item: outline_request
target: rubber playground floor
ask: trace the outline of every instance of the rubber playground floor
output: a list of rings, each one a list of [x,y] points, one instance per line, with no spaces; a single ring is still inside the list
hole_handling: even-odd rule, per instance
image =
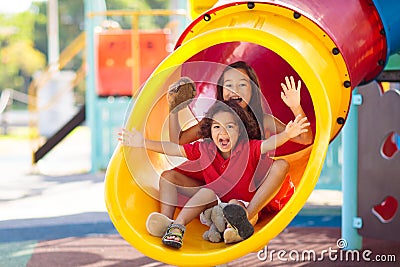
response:
[[[33,168],[30,163],[30,142],[22,136],[12,137],[0,135],[0,267],[29,267],[116,266],[170,266],[143,255],[121,238],[109,219],[105,206],[103,190],[104,172],[93,174],[88,173],[90,166],[90,134],[86,127],[80,127]],[[400,259],[400,243],[363,237],[363,250],[351,253],[337,249],[342,244],[340,227],[341,223],[340,209],[341,201],[341,192],[332,190],[316,190],[310,197],[306,205],[285,230],[274,239],[270,241],[262,251],[252,253],[226,264],[227,266],[398,266]]]

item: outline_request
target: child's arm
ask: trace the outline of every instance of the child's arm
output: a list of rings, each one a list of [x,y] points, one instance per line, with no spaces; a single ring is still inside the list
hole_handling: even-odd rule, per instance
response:
[[[179,123],[178,114],[177,112],[171,112],[169,115],[169,131],[170,141],[175,143],[178,144],[185,144],[190,143],[197,140],[201,138],[202,137],[198,134],[199,132],[200,127],[199,123],[196,124],[185,130],[182,130],[182,129]]]
[[[169,108],[169,133],[170,141],[179,144],[185,144],[190,143],[197,140],[201,138],[198,134],[199,128],[198,124],[191,127],[189,129],[183,130],[179,122],[178,111],[182,109],[187,107],[192,100],[196,95],[196,84],[188,77],[181,77],[179,80],[169,86],[168,91],[167,97]]]
[[[261,143],[261,153],[264,154],[268,152],[269,151],[273,150],[277,147],[281,146],[289,140],[303,133],[306,133],[310,124],[307,120],[307,118],[300,115],[298,115],[295,119],[294,121],[290,121],[286,126],[284,131],[275,135],[272,136],[265,140]]]
[[[132,132],[126,129],[122,129],[122,132],[117,134],[121,137],[117,139],[124,145],[132,147],[142,147],[155,152],[161,153],[172,156],[177,156],[186,157],[186,154],[182,146],[176,144],[171,142],[163,141],[159,141],[144,139],[143,135],[138,131],[136,129],[132,129]]]
[[[281,83],[282,90],[281,94],[281,98],[286,105],[290,108],[295,117],[301,115],[301,117],[307,117],[300,103],[301,80],[298,81],[296,86],[293,76],[287,77],[286,75],[285,80],[286,84]],[[294,137],[292,141],[302,144],[311,144],[313,138],[313,134],[310,126],[307,126],[308,131],[298,135]]]

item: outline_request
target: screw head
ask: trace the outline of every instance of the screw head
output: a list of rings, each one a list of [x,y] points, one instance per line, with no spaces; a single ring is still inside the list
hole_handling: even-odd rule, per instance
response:
[[[338,124],[343,125],[345,123],[345,119],[342,117],[338,117],[336,121],[337,121]]]
[[[297,12],[294,12],[293,16],[295,19],[299,19],[301,16],[301,14]]]
[[[336,47],[332,49],[332,53],[335,55],[338,55],[340,52],[338,48]]]
[[[208,14],[204,14],[203,19],[206,21],[210,21],[211,20],[211,16]]]
[[[247,5],[248,9],[253,9],[255,7],[255,3],[253,2],[248,2]]]
[[[344,87],[347,88],[351,87],[351,82],[349,81],[345,81],[344,83]]]

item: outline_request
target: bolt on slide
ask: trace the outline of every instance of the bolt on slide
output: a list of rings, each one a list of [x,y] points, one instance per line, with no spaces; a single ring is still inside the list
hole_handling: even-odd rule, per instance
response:
[[[391,16],[391,10],[399,10],[400,3],[396,1],[330,0],[322,1],[270,0],[266,1],[220,1],[210,9],[199,15],[185,30],[178,41],[175,50],[158,66],[144,85],[133,105],[125,125],[128,129],[134,127],[151,139],[168,140],[168,107],[166,96],[169,85],[183,76],[190,76],[198,86],[196,99],[190,104],[191,112],[180,114],[180,120],[188,126],[200,118],[209,105],[209,99],[215,98],[215,85],[222,68],[235,61],[242,60],[251,65],[259,77],[260,87],[266,105],[272,114],[284,122],[291,121],[292,115],[280,98],[281,84],[285,76],[292,76],[302,81],[301,99],[303,108],[310,122],[314,135],[313,144],[306,146],[289,142],[276,151],[275,158],[285,158],[290,164],[290,175],[296,187],[295,193],[281,211],[266,217],[257,223],[254,235],[239,243],[228,245],[221,243],[211,243],[201,239],[206,227],[196,220],[187,225],[183,247],[177,251],[162,245],[161,240],[148,234],[145,226],[147,217],[151,212],[159,211],[158,192],[158,181],[160,173],[179,164],[181,160],[137,148],[117,147],[107,169],[105,184],[105,195],[107,207],[112,221],[123,238],[145,255],[168,264],[191,266],[211,266],[225,263],[262,248],[282,231],[302,208],[317,182],[329,143],[336,137],[345,123],[351,99],[351,90],[358,85],[371,81],[383,70],[389,55],[400,50],[400,34],[391,32],[392,26],[399,23],[398,16]]]

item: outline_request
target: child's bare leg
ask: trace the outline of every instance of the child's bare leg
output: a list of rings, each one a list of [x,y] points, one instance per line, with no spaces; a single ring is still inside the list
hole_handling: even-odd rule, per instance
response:
[[[205,188],[201,188],[189,200],[178,215],[174,222],[174,225],[184,226],[179,228],[175,227],[167,231],[166,235],[163,238],[163,242],[169,246],[172,241],[176,242],[173,246],[177,243],[180,243],[179,248],[182,244],[182,239],[183,233],[182,228],[194,219],[199,216],[201,212],[210,207],[216,205],[217,201],[215,192],[209,189]]]
[[[160,192],[160,209],[161,213],[156,212],[152,212],[148,217],[146,221],[146,228],[149,233],[154,236],[162,237],[165,233],[168,228],[173,222],[173,218],[178,201],[178,193],[181,193],[190,196],[194,195],[199,189],[202,184],[201,182],[190,178],[173,170],[163,172],[159,182]]]
[[[250,219],[257,215],[262,208],[267,205],[278,192],[289,170],[289,164],[286,160],[282,159],[277,159],[279,160],[274,161],[271,166],[270,170],[260,186],[257,190],[253,198],[250,202],[247,208],[248,216]]]
[[[200,181],[193,179],[173,170],[163,171],[159,182],[160,202],[160,212],[168,217],[172,219],[174,215],[176,207],[178,203],[178,192],[182,192],[189,196],[195,194],[199,187],[204,184]]]
[[[189,200],[178,215],[175,221],[176,224],[180,224],[185,225],[187,224],[200,215],[201,212],[208,208],[217,205],[217,198],[215,193],[213,190],[206,188],[202,188],[194,195]]]

